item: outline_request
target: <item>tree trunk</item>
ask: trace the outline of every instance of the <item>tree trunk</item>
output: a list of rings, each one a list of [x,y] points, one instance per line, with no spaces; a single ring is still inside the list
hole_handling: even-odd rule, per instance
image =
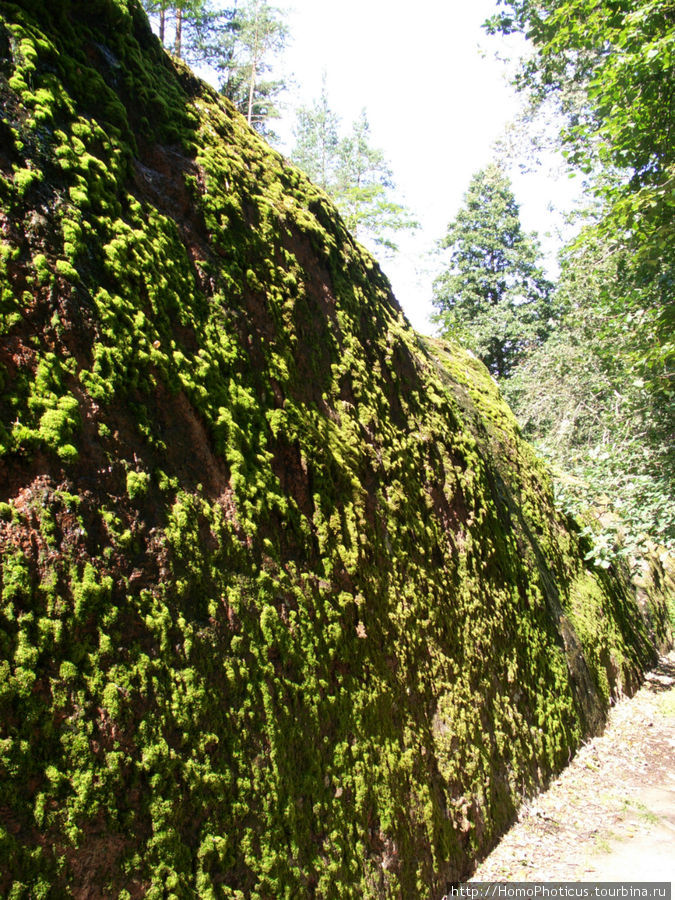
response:
[[[327,143],[328,143],[326,122],[324,121],[322,125],[321,140],[321,176],[320,187],[326,190],[327,186],[327,170],[328,164],[327,160],[328,154]]]
[[[256,69],[255,64],[252,64],[251,76],[250,80],[247,116],[247,121],[250,127],[252,124],[253,102],[256,77]]]
[[[250,127],[252,125],[253,105],[255,87],[257,72],[257,67],[259,47],[259,8],[256,4],[256,11],[255,32],[253,56],[251,62],[251,72],[249,88],[248,110],[247,115],[247,121]]]
[[[175,47],[175,56],[180,59],[181,58],[182,44],[182,8],[178,7],[176,11],[176,24]]]
[[[163,47],[165,44],[165,36],[166,14],[166,8],[162,5],[159,12],[159,38]]]

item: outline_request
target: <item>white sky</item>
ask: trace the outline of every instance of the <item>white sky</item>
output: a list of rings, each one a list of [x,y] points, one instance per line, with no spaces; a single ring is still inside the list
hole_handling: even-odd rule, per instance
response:
[[[516,56],[523,41],[488,36],[480,26],[496,9],[496,0],[418,0],[405,3],[388,0],[275,0],[287,13],[292,39],[285,55],[285,69],[294,76],[295,86],[288,100],[309,103],[320,94],[322,71],[326,72],[329,103],[347,128],[365,106],[371,126],[372,144],[382,150],[390,163],[399,192],[422,226],[414,236],[402,235],[400,257],[380,260],[409,319],[418,330],[430,333],[431,284],[438,261],[428,253],[458,210],[472,174],[494,158],[493,145],[516,115],[521,101],[507,82],[507,67],[494,56]],[[552,258],[559,244],[554,237],[547,239],[544,235],[558,224],[548,205],[569,206],[574,183],[565,177],[556,183],[542,174],[524,176],[511,172],[525,229],[538,231]]]
[[[380,260],[409,319],[419,331],[431,333],[431,284],[439,262],[430,252],[459,208],[472,175],[494,158],[494,144],[516,115],[521,101],[507,82],[507,66],[494,55],[516,57],[524,42],[518,38],[489,37],[480,26],[496,9],[496,0],[420,0],[404,3],[393,0],[271,0],[285,12],[291,38],[282,62],[283,74],[292,76],[294,87],[285,93],[287,116],[275,129],[291,148],[294,105],[312,102],[320,94],[322,73],[326,72],[329,103],[347,129],[365,106],[370,120],[372,144],[382,150],[391,167],[398,190],[397,198],[407,204],[422,227],[413,235],[398,236],[402,251],[396,258]],[[560,241],[545,234],[556,229],[560,221],[548,206],[569,208],[576,181],[552,180],[550,174],[520,175],[516,170],[511,173],[524,227],[538,232],[549,255],[549,269],[555,270],[553,260]]]

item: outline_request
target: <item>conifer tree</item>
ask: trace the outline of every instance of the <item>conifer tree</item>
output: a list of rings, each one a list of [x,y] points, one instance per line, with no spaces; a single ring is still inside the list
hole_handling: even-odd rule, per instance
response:
[[[337,206],[355,237],[369,237],[374,243],[394,252],[398,248],[391,235],[399,231],[417,228],[418,224],[404,206],[391,198],[395,188],[392,172],[381,150],[373,147],[370,142],[370,127],[365,108],[358,119],[353,123],[351,133],[341,141],[338,150],[338,162],[334,198]]]
[[[282,18],[281,11],[264,0],[245,0],[241,5],[236,6],[230,24],[228,42],[220,61],[215,67],[221,75],[221,92],[231,100],[246,117],[249,124],[263,134],[269,134],[269,120],[277,116],[276,99],[285,86],[281,79],[272,80],[264,78],[271,71],[273,59],[285,49],[288,36],[288,29]]]
[[[370,140],[370,127],[365,109],[353,124],[349,134],[339,140],[337,131],[338,119],[329,107],[324,83],[320,99],[310,107],[302,107],[298,110],[295,133],[296,143],[291,155],[292,160],[331,196],[354,237],[394,252],[398,249],[393,237],[396,233],[417,228],[418,224],[405,206],[393,198],[395,188],[391,169],[382,151],[372,146]]]
[[[170,46],[175,56],[186,59],[191,65],[208,66],[214,71],[221,91],[246,117],[250,125],[263,134],[270,136],[269,120],[277,116],[276,99],[285,86],[283,81],[266,79],[275,57],[284,49],[288,35],[288,29],[279,10],[264,0],[245,0],[225,6],[215,0],[142,0],[144,8],[156,25],[163,46]]]
[[[476,354],[496,378],[508,377],[516,365],[547,337],[552,323],[551,286],[538,262],[539,248],[536,236],[523,232],[518,208],[509,179],[499,166],[493,164],[474,174],[464,199],[464,204],[453,221],[449,223],[445,237],[439,242],[440,250],[449,250],[448,267],[435,279],[433,302],[438,311],[436,317],[446,334],[457,339]]]
[[[329,193],[334,189],[338,157],[339,138],[338,134],[339,118],[329,107],[325,74],[322,79],[321,96],[309,106],[301,106],[296,110],[295,145],[292,154],[293,161],[305,172],[314,183]]]
[[[176,57],[182,58],[184,51],[184,29],[202,15],[206,4],[206,0],[142,0],[143,7],[148,15],[157,17],[158,35],[163,46],[167,45],[167,25],[172,17],[174,28],[173,32],[174,38],[172,50]]]

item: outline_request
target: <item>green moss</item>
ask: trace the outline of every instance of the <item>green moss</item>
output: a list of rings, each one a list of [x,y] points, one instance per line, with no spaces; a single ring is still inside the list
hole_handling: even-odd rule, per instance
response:
[[[39,284],[45,284],[49,282],[51,275],[46,256],[39,252],[33,259],[33,264],[37,274]]]
[[[136,7],[123,0],[94,0],[74,27],[66,2],[31,3],[1,13],[13,39],[6,108],[25,108],[27,119],[14,122],[17,174],[0,185],[8,214],[21,210],[21,223],[0,246],[0,300],[14,368],[2,373],[2,451],[18,488],[0,513],[3,534],[0,690],[0,778],[10,820],[22,823],[17,836],[0,834],[0,862],[18,891],[68,896],[86,889],[108,895],[187,896],[393,898],[442,894],[513,819],[519,801],[561,767],[616,693],[633,685],[653,652],[634,601],[616,572],[587,572],[577,541],[555,513],[549,482],[484,368],[458,347],[418,338],[405,322],[377,265],[355,245],[325,198],[251,132],[226,103],[161,53]],[[577,689],[581,670],[588,674],[588,701]]]
[[[65,278],[71,281],[77,281],[79,276],[77,271],[68,260],[56,259],[55,266],[56,272]]]
[[[132,470],[127,473],[126,478],[126,486],[127,494],[131,501],[137,501],[143,497],[147,493],[150,483],[150,475],[145,472],[137,472]]]
[[[40,436],[47,444],[59,449],[62,441],[72,428],[73,424],[72,411],[77,409],[77,401],[74,401],[72,405],[51,408],[45,411],[41,417],[39,424]]]
[[[14,169],[14,185],[19,197],[23,197],[30,188],[41,180],[41,176],[40,172],[29,168]]]
[[[18,601],[26,601],[30,595],[31,583],[30,571],[25,557],[18,551],[14,553],[10,551],[3,557],[2,578],[2,599],[8,610],[13,608],[13,604]]]

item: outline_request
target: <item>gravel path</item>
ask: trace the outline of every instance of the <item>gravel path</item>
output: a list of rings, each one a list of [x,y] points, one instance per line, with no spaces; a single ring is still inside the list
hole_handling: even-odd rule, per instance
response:
[[[472,881],[672,881],[675,874],[675,653],[671,652],[648,677],[639,692],[631,699],[623,700],[612,709],[606,732],[583,746],[573,761],[548,790],[531,801],[522,809],[519,819],[475,873]]]

